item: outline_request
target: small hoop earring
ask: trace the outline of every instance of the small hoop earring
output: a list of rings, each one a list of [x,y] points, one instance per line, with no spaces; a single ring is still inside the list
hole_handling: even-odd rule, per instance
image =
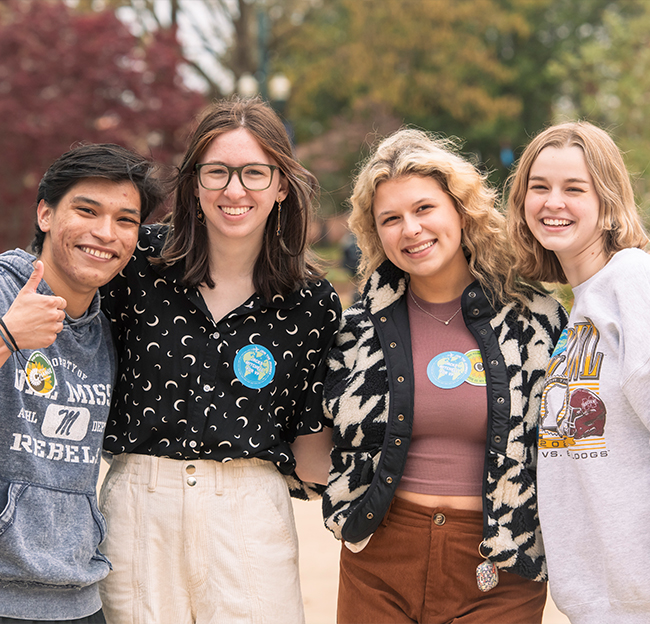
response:
[[[277,227],[276,232],[276,236],[280,238],[281,232],[281,215],[282,205],[280,200],[277,201],[278,206]]]
[[[199,198],[197,198],[196,215],[197,219],[201,224],[205,224],[205,215],[202,209]]]

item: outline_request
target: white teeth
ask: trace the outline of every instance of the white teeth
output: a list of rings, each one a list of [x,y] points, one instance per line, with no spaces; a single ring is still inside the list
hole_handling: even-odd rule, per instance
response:
[[[570,220],[560,219],[543,219],[543,221],[544,225],[553,226],[565,226],[570,225],[571,221]]]
[[[417,247],[406,250],[405,251],[410,254],[418,253],[419,252],[435,244],[431,241],[428,242],[423,244]]]
[[[89,254],[102,259],[111,259],[115,256],[111,253],[103,252],[98,250],[86,247],[81,247],[82,251]]]
[[[245,207],[237,207],[221,206],[221,210],[226,214],[235,216],[244,214],[250,210],[251,208],[247,206]]]

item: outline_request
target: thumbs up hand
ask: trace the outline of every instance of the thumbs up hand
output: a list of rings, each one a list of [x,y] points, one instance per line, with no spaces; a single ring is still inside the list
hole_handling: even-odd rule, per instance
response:
[[[4,322],[14,339],[19,349],[33,349],[49,347],[54,342],[58,334],[62,330],[65,317],[66,300],[61,297],[50,295],[41,295],[36,292],[44,273],[44,264],[40,261],[36,261],[33,273],[18,294],[9,309],[2,318]]]

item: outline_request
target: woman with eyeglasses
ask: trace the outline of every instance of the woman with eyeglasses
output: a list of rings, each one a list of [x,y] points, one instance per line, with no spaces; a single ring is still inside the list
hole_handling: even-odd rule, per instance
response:
[[[298,572],[297,538],[289,494],[305,499],[318,496],[318,488],[304,483],[326,483],[332,430],[323,426],[320,404],[325,358],[340,320],[340,301],[306,254],[309,214],[318,182],[293,158],[290,141],[279,117],[259,99],[218,101],[206,111],[193,135],[178,173],[173,210],[164,223],[143,227],[134,260],[104,291],[104,310],[112,321],[119,357],[119,371],[105,437],[105,449],[113,458],[99,501],[109,527],[104,549],[114,567],[101,589],[108,624],[181,624],[219,622],[301,623],[304,619]]]

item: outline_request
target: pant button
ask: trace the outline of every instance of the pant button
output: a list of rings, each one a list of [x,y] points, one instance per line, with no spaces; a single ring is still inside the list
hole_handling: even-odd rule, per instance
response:
[[[196,485],[197,481],[198,480],[194,477],[189,477],[187,480],[187,484],[192,487]]]
[[[435,515],[434,513],[433,521],[435,525],[440,526],[444,525],[446,521],[444,514],[440,513],[436,513]]]
[[[189,474],[194,474],[196,470],[195,466],[191,464],[189,464],[186,468],[186,472]]]

